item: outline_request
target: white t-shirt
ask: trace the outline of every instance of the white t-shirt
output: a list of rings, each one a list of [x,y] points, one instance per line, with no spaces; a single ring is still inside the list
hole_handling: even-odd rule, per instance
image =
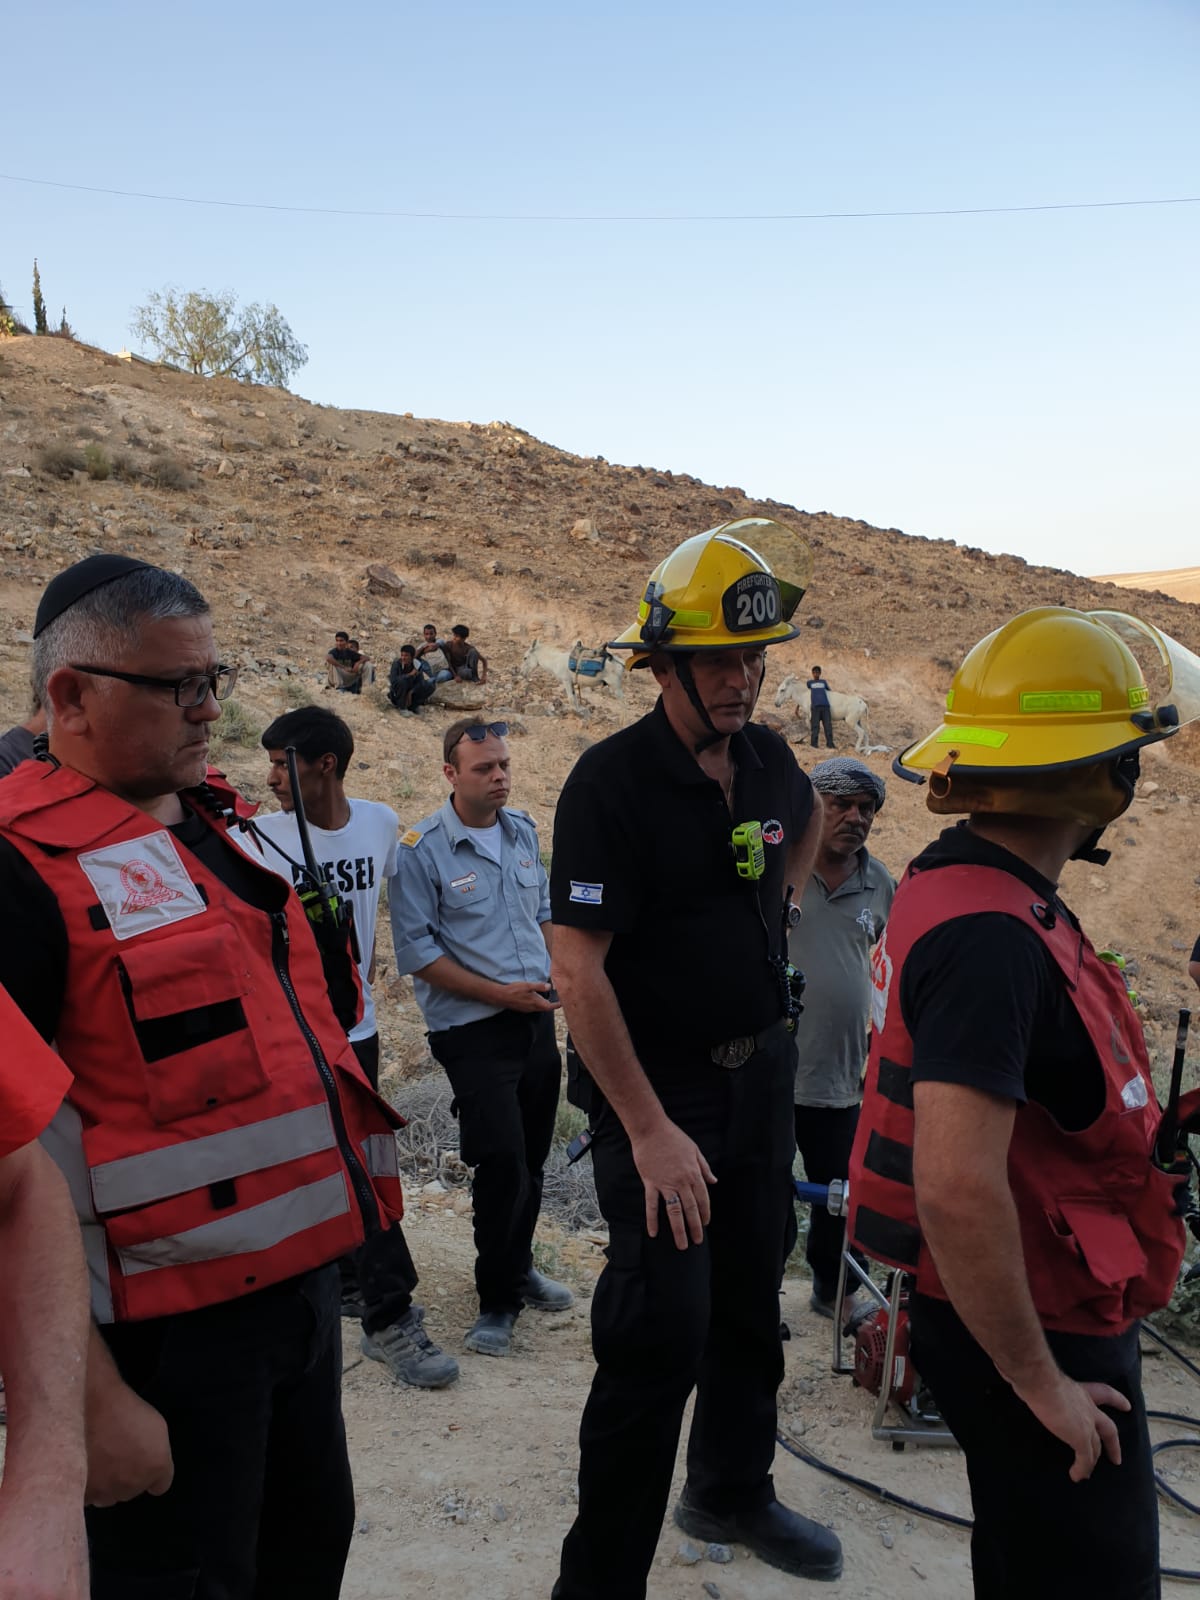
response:
[[[373,999],[367,975],[374,946],[377,915],[383,881],[395,876],[399,823],[395,812],[385,804],[361,799],[349,799],[350,820],[342,829],[326,830],[309,824],[315,859],[325,868],[333,888],[352,903],[355,929],[359,948],[364,1007],[362,1020],[349,1032],[351,1041],[369,1038],[377,1031]],[[254,824],[295,862],[303,862],[299,832],[293,812],[257,814]],[[262,847],[262,863],[293,883],[299,876],[269,844]],[[258,848],[248,837],[245,844],[258,860]]]
[[[501,861],[502,839],[501,825],[499,819],[487,828],[468,827],[467,831],[474,845],[498,865]]]

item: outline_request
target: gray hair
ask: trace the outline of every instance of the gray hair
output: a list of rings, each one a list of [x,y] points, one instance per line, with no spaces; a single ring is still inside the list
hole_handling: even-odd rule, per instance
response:
[[[207,615],[211,608],[201,592],[184,577],[159,567],[143,567],[87,593],[45,627],[33,643],[31,672],[33,696],[53,715],[47,692],[48,679],[56,670],[76,662],[115,667],[122,652],[138,646],[143,623]]]

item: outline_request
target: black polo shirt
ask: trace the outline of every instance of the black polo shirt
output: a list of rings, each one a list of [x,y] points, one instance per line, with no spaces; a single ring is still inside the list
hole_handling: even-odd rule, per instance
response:
[[[805,829],[812,811],[812,787],[783,739],[764,727],[749,724],[730,741],[736,769],[732,818],[719,783],[707,775],[671,727],[660,699],[653,712],[591,748],[579,759],[562,792],[555,819],[551,881],[552,920],[557,924],[613,933],[606,968],[643,1066],[693,1061],[717,1043],[759,1032],[782,1017],[784,1004],[770,958],[783,949],[781,918],[787,853]],[[766,872],[757,885],[738,877],[731,839],[733,823],[755,820],[764,826]]]

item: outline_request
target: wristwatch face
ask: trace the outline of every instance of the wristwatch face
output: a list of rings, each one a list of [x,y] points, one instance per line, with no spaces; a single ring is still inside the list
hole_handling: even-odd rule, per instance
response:
[[[785,908],[784,915],[785,925],[790,929],[795,928],[799,923],[801,919],[801,908],[793,903],[789,902]]]

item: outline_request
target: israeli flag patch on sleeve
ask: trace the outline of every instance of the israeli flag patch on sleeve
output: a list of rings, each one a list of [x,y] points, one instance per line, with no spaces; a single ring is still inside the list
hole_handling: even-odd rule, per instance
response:
[[[602,904],[603,890],[603,884],[581,882],[571,880],[570,900],[577,903],[597,905]]]

